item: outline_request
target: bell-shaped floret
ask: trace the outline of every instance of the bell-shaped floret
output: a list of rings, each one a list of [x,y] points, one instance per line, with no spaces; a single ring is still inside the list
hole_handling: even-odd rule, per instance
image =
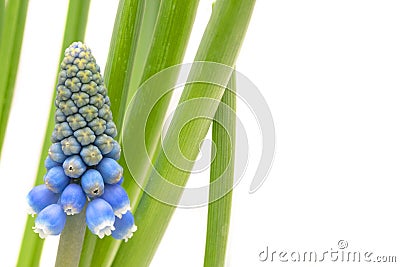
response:
[[[131,209],[130,205],[130,201],[128,196],[124,188],[119,185],[115,184],[114,185],[106,184],[105,186],[103,195],[101,197],[109,203],[113,209],[114,213],[116,217],[121,218],[123,214],[124,214]]]
[[[42,183],[42,185],[35,186],[28,194],[27,196],[27,200],[29,207],[28,213],[33,215],[38,213],[46,207],[57,202],[59,198],[59,195],[48,189],[46,185]]]
[[[103,160],[98,164],[96,168],[101,174],[103,178],[105,183],[111,184],[115,184],[116,183],[121,179],[123,170],[121,166],[114,160],[110,158],[103,158]]]
[[[66,175],[72,178],[79,178],[86,170],[86,166],[79,155],[73,155],[75,156],[71,156],[66,159],[63,164],[63,168]]]
[[[137,227],[134,222],[134,218],[131,212],[129,211],[123,215],[122,218],[117,218],[116,216],[114,224],[115,229],[112,233],[112,237],[116,239],[124,240],[126,243],[130,237],[131,238],[133,234],[137,229]]]
[[[48,171],[44,177],[44,182],[48,189],[49,189],[55,193],[61,193],[70,182],[70,178],[69,177],[65,175],[63,168],[61,166],[57,166],[52,168]]]
[[[86,211],[86,222],[89,228],[92,233],[97,235],[102,239],[105,235],[107,236],[111,235],[111,232],[115,229],[113,225],[114,225],[115,217],[111,206],[104,200],[100,198],[98,198],[89,202]]]
[[[66,215],[60,205],[56,204],[52,204],[40,211],[35,221],[34,232],[39,234],[40,238],[44,238],[50,235],[59,235],[62,231],[65,225],[66,219]]]
[[[81,187],[77,184],[69,184],[64,190],[61,195],[60,202],[61,205],[64,211],[67,215],[73,215],[81,212],[86,202],[86,197]]]
[[[87,196],[91,198],[95,198],[100,196],[103,194],[104,190],[104,185],[103,178],[100,173],[96,170],[92,169],[87,170],[81,179],[81,185],[83,189]]]

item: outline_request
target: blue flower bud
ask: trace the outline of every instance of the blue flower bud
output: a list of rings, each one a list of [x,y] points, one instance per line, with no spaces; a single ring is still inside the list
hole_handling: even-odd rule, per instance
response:
[[[92,72],[92,73],[96,72],[100,72],[101,71],[97,70],[97,65],[96,63],[92,61],[93,62],[89,62],[86,66],[85,69],[86,69]]]
[[[79,143],[83,146],[85,146],[94,142],[96,138],[93,131],[88,127],[85,127],[74,132],[74,135]]]
[[[76,75],[78,71],[78,67],[74,65],[70,64],[69,64],[64,67],[66,68],[67,76],[68,77],[72,77],[76,76]]]
[[[60,141],[67,137],[71,136],[73,133],[67,122],[64,122],[56,124],[52,134],[57,141]]]
[[[106,128],[105,133],[113,138],[115,138],[117,135],[117,131],[115,123],[112,121],[108,121],[106,125]]]
[[[55,193],[61,193],[64,189],[69,183],[70,181],[69,177],[66,176],[62,167],[61,166],[57,166],[52,168],[51,168],[44,177],[44,181],[48,189],[49,189]]]
[[[81,70],[85,69],[85,67],[88,62],[86,59],[80,58],[76,58],[73,63]]]
[[[96,84],[100,84],[103,83],[103,79],[100,73],[98,72],[94,74],[93,73],[92,79]]]
[[[110,107],[108,105],[104,104],[102,108],[98,110],[98,115],[105,120],[108,121],[112,120],[112,113]]]
[[[76,130],[85,127],[87,124],[85,120],[82,116],[83,115],[77,114],[73,114],[75,115],[71,115],[66,118],[67,122],[68,122],[71,129],[75,131]]]
[[[56,204],[52,204],[40,211],[35,221],[34,232],[39,234],[40,238],[44,238],[50,235],[59,235],[62,231],[65,225],[66,219],[66,215],[63,211],[60,205]]]
[[[61,70],[58,77],[58,83],[61,85],[65,83],[67,79],[67,75],[65,70]]]
[[[89,103],[89,95],[83,92],[78,92],[73,94],[72,94],[71,98],[74,102],[77,107],[80,108],[80,107],[84,106]]]
[[[56,122],[64,122],[66,120],[66,116],[64,114],[60,109],[56,109],[55,116]]]
[[[130,237],[131,238],[133,234],[137,229],[137,227],[134,223],[134,218],[131,212],[129,211],[120,218],[115,217],[115,220],[114,225],[115,229],[112,233],[112,238],[113,236],[115,239],[124,240],[126,243]]]
[[[79,155],[73,155],[75,156],[71,156],[66,159],[63,164],[63,169],[66,176],[73,178],[79,178],[86,170],[86,166]]]
[[[97,90],[97,84],[93,81],[89,82],[91,83],[85,84],[82,86],[82,91],[90,95],[91,96],[92,96],[96,95],[98,91]],[[89,72],[88,70],[87,72]]]
[[[92,72],[88,70],[83,70],[79,71],[76,75],[80,80],[81,82],[87,84],[85,83],[89,83],[92,79]]]
[[[45,163],[44,163],[46,170],[47,168],[47,171],[52,168],[56,166],[60,166],[62,164],[54,161],[48,156],[47,158],[46,156]]]
[[[70,115],[76,113],[78,110],[77,106],[76,106],[72,100],[68,100],[66,101],[61,101],[58,106],[61,111],[66,115]]]
[[[116,183],[121,179],[123,170],[121,166],[114,160],[110,158],[103,158],[103,160],[98,164],[96,168],[101,174],[103,178],[105,183],[111,184],[115,184]]]
[[[50,159],[58,163],[63,163],[66,158],[66,155],[63,153],[61,143],[55,143],[51,145],[48,152],[48,157],[49,155]]]
[[[57,98],[62,101],[66,101],[67,100],[71,97],[72,93],[68,88],[63,85],[59,85],[57,88]]]
[[[104,184],[103,179],[101,175],[98,171],[93,169],[90,169],[84,173],[81,179],[81,185],[83,189],[87,196],[91,198],[95,198],[100,196],[103,194],[104,190]]]
[[[96,118],[98,115],[98,110],[95,106],[89,105],[82,107],[79,109],[79,113],[84,117],[87,122],[89,122]]]
[[[94,144],[99,148],[103,155],[104,154],[110,153],[113,148],[113,142],[114,142],[113,138],[105,134],[101,134],[103,135],[98,136],[95,141]]]
[[[115,217],[113,213],[112,207],[104,200],[100,198],[90,201],[88,204],[86,212],[86,222],[89,228],[92,233],[98,235],[101,239],[105,236],[111,235],[111,231],[115,230],[114,226]]]
[[[80,89],[82,85],[82,84],[78,78],[75,77],[71,79],[66,79],[65,84],[66,87],[72,91],[70,92],[78,92]]]
[[[62,148],[63,152],[65,155],[69,155],[78,154],[81,150],[81,146],[77,140],[72,136],[69,137],[61,141]]]
[[[113,146],[112,150],[108,153],[103,156],[106,157],[111,158],[115,160],[119,160],[120,159],[121,149],[121,148],[118,142],[114,140],[113,142]]]
[[[113,209],[114,213],[116,217],[121,218],[123,214],[124,214],[131,209],[130,205],[130,201],[128,196],[125,190],[121,186],[116,184],[112,185],[106,184],[104,188],[104,192],[102,196],[100,197],[102,198],[110,204]]]
[[[64,211],[67,215],[73,215],[81,212],[86,202],[86,197],[80,185],[76,184],[69,184],[64,190],[61,195],[60,202],[61,205]]]
[[[99,109],[100,108],[104,105],[104,97],[100,94],[95,94],[95,95],[90,97],[90,104],[94,106]]]
[[[94,131],[96,135],[100,135],[100,134],[104,133],[104,132],[106,128],[106,121],[100,118],[96,118],[93,120],[88,124],[90,128]]]
[[[53,192],[47,188],[45,184],[43,184],[35,187],[28,193],[27,197],[27,201],[30,208],[31,209],[27,212],[32,215],[38,213],[42,210],[49,205],[57,203],[58,199],[59,199],[59,195]]]
[[[102,94],[104,96],[108,95],[107,94],[107,90],[105,86],[101,85],[99,86],[98,87],[98,93]]]
[[[85,147],[81,150],[80,154],[83,160],[88,166],[92,166],[96,165],[101,161],[103,157],[100,151],[96,146],[90,145]]]

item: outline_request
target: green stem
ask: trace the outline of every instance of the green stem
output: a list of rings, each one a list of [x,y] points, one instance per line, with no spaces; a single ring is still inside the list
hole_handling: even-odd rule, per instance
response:
[[[86,207],[83,211],[78,214],[72,216],[68,216],[64,229],[60,237],[55,267],[74,267],[79,265],[79,263],[82,247],[86,229],[85,216]]]
[[[204,267],[224,266],[229,230],[232,199],[232,190],[221,198],[213,202],[212,201],[228,188],[233,189],[234,171],[235,145],[236,117],[235,114],[228,112],[228,110],[219,107],[215,115],[215,120],[212,125],[212,137],[215,147],[213,146],[215,157],[210,169],[210,183],[209,196],[210,202],[208,206],[208,218],[207,227],[206,246],[204,260]],[[233,73],[228,86],[229,90],[225,90],[221,103],[227,104],[234,112],[236,109],[236,97],[234,92],[235,88],[235,74]],[[224,179],[225,183],[218,184],[212,183],[218,179]]]
[[[7,2],[3,16],[1,16],[0,20],[3,20],[0,26],[3,24],[0,37],[0,57],[1,61],[0,68],[0,149],[0,157],[4,139],[11,105],[14,93],[14,88],[19,62],[24,30],[29,0],[13,0]],[[4,6],[4,3],[0,5]]]
[[[207,117],[213,118],[218,107],[217,103],[223,95],[225,89],[214,85],[205,84],[193,84],[185,88],[181,98],[181,103],[191,99],[202,98],[209,98],[217,100],[204,104],[180,109],[175,112],[171,123],[164,140],[164,150],[168,152],[168,158],[162,150],[155,163],[155,171],[151,171],[149,186],[155,194],[165,196],[177,204],[183,191],[167,192],[163,186],[164,180],[180,186],[185,186],[190,173],[176,167],[172,162],[177,162],[183,155],[190,160],[195,160],[199,152],[197,145],[203,140],[207,133],[211,122],[207,119],[198,119],[191,121],[184,128],[180,128],[180,122],[198,114],[203,114]],[[211,17],[204,34],[196,57],[196,61],[209,61],[218,62],[232,67],[235,62],[247,29],[255,2],[255,0],[218,0],[214,5]],[[174,212],[175,207],[161,202],[144,193],[140,201],[135,213],[138,230],[130,241],[121,245],[112,266],[120,266],[124,264],[128,266],[148,266],[151,261]],[[174,143],[179,135],[179,147],[181,151],[177,151]],[[224,74],[221,80],[228,81],[230,77]],[[192,75],[204,75],[206,69]],[[210,74],[220,77],[220,73]],[[163,179],[156,179],[160,175]]]
[[[88,15],[90,3],[90,0],[70,0],[68,10],[63,42],[61,50],[59,63],[63,59],[65,50],[73,41],[82,40],[84,39]],[[25,267],[26,266],[34,267],[39,265],[40,257],[44,241],[38,237],[39,236],[32,231],[32,227],[34,224],[34,220],[32,217],[28,217],[18,259],[17,266]],[[48,154],[48,150],[51,144],[51,135],[54,128],[54,118],[55,108],[53,104],[56,96],[56,90],[54,90],[46,131],[43,143],[35,185],[43,183],[43,176],[47,173],[43,163]],[[58,76],[58,71],[57,73],[56,82],[57,84]]]

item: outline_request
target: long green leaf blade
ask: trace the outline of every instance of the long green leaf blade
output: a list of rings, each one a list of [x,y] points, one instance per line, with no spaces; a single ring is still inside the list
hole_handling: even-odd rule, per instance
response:
[[[158,6],[160,1],[146,1],[138,47],[134,61],[133,75],[130,87],[129,95],[133,95],[140,83],[159,71],[167,67],[180,63],[183,59],[184,54],[189,38],[195,15],[197,9],[198,1],[192,1],[186,2],[173,0],[162,1],[162,6]],[[110,238],[96,241],[96,247],[93,256],[91,266],[110,266],[113,260],[121,242]],[[149,120],[160,129],[171,97],[163,99],[155,110],[157,110]],[[137,196],[140,190],[133,181],[122,155],[120,164],[125,168],[124,176],[125,180],[124,185],[131,196]],[[157,141],[158,135],[151,131],[153,138],[148,139]],[[135,116],[143,116],[141,107],[137,106],[138,115]],[[157,93],[157,87],[154,91],[145,93]],[[137,198],[133,198],[133,203],[137,200]],[[117,127],[120,129],[122,123]],[[130,137],[134,140],[136,136]],[[130,149],[123,147],[123,150]],[[159,18],[156,22],[157,14]]]
[[[0,37],[1,39],[4,24],[4,20],[5,8],[5,0],[0,0]]]
[[[229,229],[232,199],[232,190],[221,198],[213,202],[212,201],[228,188],[233,188],[234,172],[236,118],[235,114],[219,106],[215,115],[215,120],[212,125],[212,139],[215,145],[215,156],[214,160],[211,164],[210,171],[210,184],[209,195],[210,202],[208,206],[208,214],[206,244],[204,262],[204,267],[224,266]],[[232,111],[236,111],[236,105],[235,86],[235,74],[233,73],[228,86],[229,89],[226,89],[220,103],[227,105]],[[212,183],[219,179],[224,179],[225,183],[221,184]]]
[[[255,0],[220,0],[215,3],[211,17],[202,39],[196,58],[197,61],[211,61],[223,63],[229,66],[233,66],[244,38],[254,5]],[[168,159],[176,160],[183,154],[188,160],[195,160],[199,152],[197,146],[204,138],[210,125],[210,121],[206,119],[197,119],[192,121],[185,127],[180,130],[179,123],[189,116],[201,113],[213,118],[218,106],[213,100],[209,104],[201,105],[194,105],[189,108],[179,110],[175,113],[164,141],[164,147],[169,153],[167,158],[163,150],[155,163],[155,168],[164,179],[176,185],[185,186],[190,173],[177,168]],[[136,210],[136,221],[139,229],[131,241],[121,245],[112,266],[121,266],[125,264],[129,266],[148,266],[152,259],[176,207],[162,203],[148,195],[144,194]],[[181,98],[181,103],[187,100],[203,97],[220,100],[225,90],[214,85],[193,84],[185,88]],[[178,203],[182,192],[168,192],[161,186],[161,180],[153,180],[158,174],[153,171],[150,177],[149,187],[157,193],[168,197]],[[179,135],[180,151],[172,150],[175,146],[174,140]],[[229,76],[221,78],[226,78],[227,83]]]
[[[84,39],[88,15],[90,3],[90,0],[70,0],[69,5],[65,29],[59,62],[63,59],[64,51],[73,41],[81,40]],[[38,237],[39,236],[32,231],[32,227],[34,224],[34,218],[28,217],[20,250],[17,266],[23,267],[28,266],[34,267],[39,265],[43,244],[43,240]],[[39,166],[36,178],[35,185],[42,184],[42,178],[46,172],[43,162],[47,156],[48,150],[51,144],[51,135],[54,128],[54,117],[55,109],[54,105],[51,105],[46,132],[44,139]],[[54,90],[52,103],[54,103],[56,94],[56,90]],[[57,76],[56,81],[59,80]]]
[[[3,24],[0,37],[0,57],[2,61],[0,65],[0,146],[0,157],[4,139],[12,100],[14,93],[14,87],[18,68],[21,49],[26,18],[28,5],[29,0],[15,0],[11,1],[8,1],[4,11],[4,19],[1,15],[0,20],[5,19],[0,25]],[[0,4],[0,5],[4,6],[4,3]]]
[[[164,69],[182,62],[191,31],[193,25],[198,4],[198,0],[183,1],[175,0],[164,0],[161,5],[152,43],[140,84],[144,82],[152,76]],[[172,94],[168,93],[155,105],[152,112],[146,122],[146,136],[143,136],[143,131],[136,131],[130,138],[135,142],[140,142],[145,139],[148,155],[140,152],[134,153],[136,145],[134,144],[124,148],[125,153],[129,153],[130,160],[135,161],[135,165],[139,167],[134,173],[135,179],[146,179],[149,166],[146,162],[147,157],[153,158],[160,146],[159,142],[162,126]],[[131,115],[133,120],[129,122],[139,128],[143,126],[141,122],[146,115],[146,106],[154,103],[149,103],[145,100],[155,95],[159,95],[161,91],[157,88],[153,88],[143,93],[143,101],[137,103]],[[134,211],[143,192],[135,182],[128,184],[128,192],[130,193],[133,209]],[[175,80],[177,75],[173,75],[168,79]]]
[[[145,0],[122,0],[119,4],[117,14],[115,20],[104,77],[111,103],[111,107],[118,132],[120,132],[123,118],[125,111],[126,103],[130,88],[131,74],[133,70],[133,65],[134,58],[138,44],[138,39],[142,22]],[[79,266],[103,266],[107,265],[107,260],[113,257],[114,251],[113,247],[114,245],[112,238],[106,238],[102,240],[96,238],[88,230],[85,236],[81,258]],[[125,179],[129,179],[128,174],[125,174]]]

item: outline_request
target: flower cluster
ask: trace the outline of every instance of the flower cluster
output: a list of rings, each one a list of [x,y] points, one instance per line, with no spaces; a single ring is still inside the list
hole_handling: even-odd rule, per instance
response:
[[[73,215],[82,212],[86,205],[86,223],[91,232],[102,238],[106,235],[112,235],[114,238],[128,240],[136,229],[133,216],[130,210],[130,202],[127,194],[121,185],[123,168],[116,162],[120,156],[121,150],[118,142],[113,139],[117,134],[110,107],[110,102],[99,68],[89,48],[81,42],[75,42],[66,49],[64,58],[61,64],[57,89],[55,120],[56,124],[52,136],[52,144],[49,149],[45,164],[47,172],[44,178],[44,184],[35,187],[29,192],[27,199],[30,209],[30,215],[38,214],[33,229],[42,239],[48,235],[57,235],[61,233],[64,227],[67,215]]]

